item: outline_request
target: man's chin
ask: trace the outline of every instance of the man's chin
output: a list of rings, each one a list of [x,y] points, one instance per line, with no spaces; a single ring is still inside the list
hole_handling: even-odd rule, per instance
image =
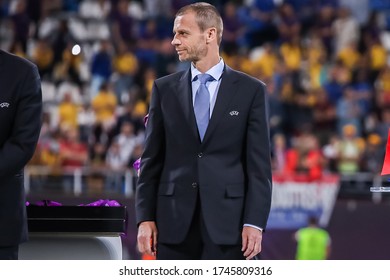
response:
[[[185,56],[179,56],[178,58],[180,62],[185,62],[190,60],[189,57]]]
[[[178,54],[178,58],[180,62],[185,62],[192,61],[192,56],[188,55],[188,53],[180,53],[182,54]]]

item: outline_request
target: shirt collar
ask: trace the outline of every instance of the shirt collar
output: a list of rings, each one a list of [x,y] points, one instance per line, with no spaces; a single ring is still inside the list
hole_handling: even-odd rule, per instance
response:
[[[205,72],[208,74],[209,74],[217,81],[221,78],[224,68],[224,62],[222,58],[221,58],[219,62],[207,71]],[[194,81],[195,77],[199,74],[203,74],[193,65],[195,64],[191,63],[191,81]]]

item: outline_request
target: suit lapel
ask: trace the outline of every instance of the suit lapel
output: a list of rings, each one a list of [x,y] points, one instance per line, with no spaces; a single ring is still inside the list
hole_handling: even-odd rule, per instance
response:
[[[238,81],[235,76],[233,71],[226,65],[223,75],[222,73],[220,88],[219,86],[216,102],[212,114],[208,127],[206,131],[203,143],[205,143],[211,135],[213,131],[216,127],[224,113],[226,113],[227,108],[232,98],[235,94],[237,90]]]
[[[197,128],[195,116],[192,103],[192,94],[190,68],[187,72],[186,70],[178,82],[177,86],[175,89],[176,94],[184,114],[185,118],[186,122],[187,121],[190,128],[194,135],[199,138],[199,134]]]
[[[3,63],[4,51],[0,49],[0,65]]]

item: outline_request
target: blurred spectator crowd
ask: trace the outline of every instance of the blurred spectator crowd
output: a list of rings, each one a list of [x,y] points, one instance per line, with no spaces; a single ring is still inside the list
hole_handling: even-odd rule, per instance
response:
[[[390,13],[390,0],[215,0],[209,2],[218,7],[225,22],[221,54],[228,65],[258,78],[266,83],[269,96],[273,172],[288,175],[298,174],[315,181],[328,172],[346,174],[361,172],[380,173],[390,121],[390,67],[388,61],[390,39],[387,13]],[[144,135],[143,119],[147,112],[154,79],[188,67],[187,63],[179,63],[174,49],[171,45],[173,21],[176,10],[186,4],[197,1],[184,0],[0,0],[0,47],[32,61],[38,66],[42,80],[44,108],[43,124],[37,151],[30,165],[51,167],[53,173],[82,167],[118,171],[131,170],[133,162],[141,155]]]

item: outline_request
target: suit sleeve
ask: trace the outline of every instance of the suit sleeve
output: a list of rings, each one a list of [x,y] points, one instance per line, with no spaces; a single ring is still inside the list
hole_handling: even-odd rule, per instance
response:
[[[7,176],[16,174],[21,171],[31,158],[33,156],[40,133],[42,117],[42,97],[40,77],[36,65],[29,65],[24,69],[24,73],[21,77],[19,92],[17,92],[18,99],[16,99],[17,105],[16,112],[14,116],[11,135],[0,149],[0,176]]]
[[[136,211],[136,220],[137,224],[144,221],[155,221],[156,204],[157,192],[165,156],[164,150],[165,144],[165,138],[164,125],[162,113],[160,97],[156,83],[153,84],[152,94],[145,134],[144,151],[141,157],[140,172],[137,184],[135,201]]]
[[[269,125],[268,120],[268,102],[264,87],[261,83],[256,91],[248,121],[246,151],[247,165],[248,186],[245,204],[244,223],[254,225],[265,230],[271,206],[272,180],[271,166],[270,147]]]

